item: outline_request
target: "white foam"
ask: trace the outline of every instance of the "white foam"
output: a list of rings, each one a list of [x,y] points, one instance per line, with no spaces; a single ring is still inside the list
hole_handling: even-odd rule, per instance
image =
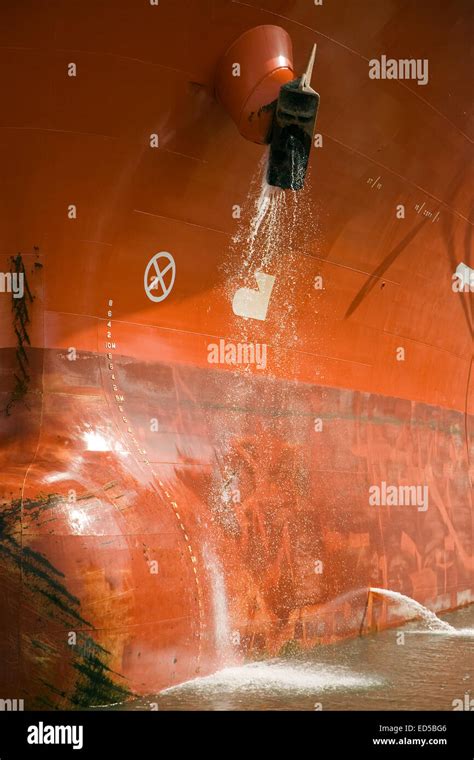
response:
[[[438,635],[454,637],[467,638],[474,638],[474,628],[469,628],[457,629],[451,626],[449,630],[439,629],[441,630],[417,630],[407,631],[411,636],[412,634],[419,635]]]
[[[293,693],[318,693],[322,691],[356,689],[380,686],[383,682],[380,678],[364,675],[344,667],[321,664],[289,664],[285,661],[273,660],[262,662],[251,663],[241,666],[227,667],[209,676],[195,679],[167,689],[163,693],[170,693],[179,690],[189,690],[201,692],[229,692],[242,691],[248,694],[253,692],[258,694],[285,691]]]

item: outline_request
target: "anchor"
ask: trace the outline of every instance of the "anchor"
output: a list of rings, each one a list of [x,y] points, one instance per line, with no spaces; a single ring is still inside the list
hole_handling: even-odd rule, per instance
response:
[[[230,115],[243,137],[256,143],[270,145],[267,178],[269,184],[284,189],[301,190],[304,186],[316,119],[321,96],[310,86],[316,53],[316,44],[312,48],[307,66],[302,76],[296,77],[293,69],[291,40],[287,32],[278,26],[264,25],[248,30],[233,43],[223,56],[217,68],[215,90],[216,97]]]

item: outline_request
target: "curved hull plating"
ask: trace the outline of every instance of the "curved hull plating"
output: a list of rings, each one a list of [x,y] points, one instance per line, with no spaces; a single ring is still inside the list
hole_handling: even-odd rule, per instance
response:
[[[84,707],[153,692],[214,669],[233,658],[277,653],[291,646],[307,647],[395,624],[400,614],[380,600],[366,606],[370,586],[400,591],[439,611],[472,602],[472,493],[470,484],[473,436],[472,295],[452,290],[452,275],[460,262],[470,266],[472,143],[465,67],[452,85],[452,61],[468,56],[469,4],[458,2],[424,16],[420,34],[420,4],[383,2],[359,19],[347,18],[343,4],[204,2],[143,3],[83,1],[53,4],[39,15],[35,3],[3,3],[0,51],[4,81],[0,133],[2,176],[0,268],[25,274],[23,297],[0,292],[1,505],[0,522],[0,697],[25,699],[25,707]],[[316,129],[324,144],[311,152],[308,186],[299,194],[260,194],[264,147],[244,141],[213,95],[214,70],[221,55],[244,30],[260,24],[279,24],[292,36],[296,69],[301,71],[312,43],[319,43],[314,83],[322,98]],[[414,49],[431,64],[429,85],[369,79],[368,59],[386,53],[398,59]],[[410,504],[369,502],[373,489],[419,486],[427,497]],[[144,276],[150,261],[162,251],[174,267],[151,287]],[[256,319],[247,288],[257,293],[256,271],[268,296]]]

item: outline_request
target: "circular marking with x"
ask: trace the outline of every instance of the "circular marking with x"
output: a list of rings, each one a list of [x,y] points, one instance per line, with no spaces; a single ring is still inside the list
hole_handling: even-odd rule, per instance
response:
[[[158,302],[163,301],[170,293],[174,285],[176,273],[176,265],[173,257],[169,252],[162,251],[153,256],[146,268],[144,278],[144,286],[146,294],[151,301]],[[157,290],[157,295],[151,292]]]

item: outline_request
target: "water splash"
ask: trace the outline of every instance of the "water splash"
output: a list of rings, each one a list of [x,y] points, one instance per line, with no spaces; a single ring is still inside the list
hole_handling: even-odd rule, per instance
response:
[[[437,630],[418,630],[410,631],[410,635],[420,635],[427,634],[431,635],[454,636],[461,638],[474,638],[474,628],[459,628],[450,627],[450,630],[447,631],[443,629]]]
[[[209,575],[211,595],[213,610],[214,631],[216,652],[219,654],[222,664],[231,657],[232,651],[230,645],[231,637],[225,579],[221,565],[207,545],[203,545],[203,550],[204,562]]]
[[[323,691],[330,691],[376,687],[382,684],[383,680],[377,677],[362,674],[345,667],[321,664],[315,666],[304,663],[289,664],[283,660],[273,660],[262,662],[251,663],[241,666],[224,668],[212,675],[192,680],[165,690],[162,695],[186,691],[190,691],[210,695],[215,692],[221,695],[227,693],[233,694],[238,691],[248,694],[267,695],[284,691],[294,694],[317,694]]]
[[[265,237],[268,237],[268,230],[278,231],[278,220],[281,216],[281,212],[285,204],[285,195],[284,191],[267,183],[264,166],[262,173],[261,185],[260,192],[255,202],[254,212],[250,222],[247,237],[248,248],[246,257],[244,261],[244,266],[248,266],[254,255],[256,248],[256,243],[258,234],[263,223],[263,228],[262,232],[265,232]],[[271,253],[271,250],[266,250],[267,255]]]
[[[272,345],[273,355],[290,379],[295,363],[293,352],[298,346],[299,326],[296,308],[302,314],[308,307],[316,319],[318,292],[309,288],[301,292],[302,265],[301,254],[318,254],[321,239],[319,218],[320,211],[312,196],[310,183],[301,191],[283,190],[267,183],[268,150],[262,157],[251,182],[247,198],[242,210],[242,218],[232,239],[228,253],[221,267],[225,280],[225,290],[228,301],[232,303],[235,292],[242,287],[257,289],[255,273],[260,271],[276,277],[267,321],[272,321]],[[237,317],[235,321],[235,332],[241,342],[252,342],[261,325],[253,320]],[[298,163],[295,159],[293,170],[297,177]]]
[[[447,623],[438,618],[435,613],[425,607],[420,603],[410,597],[406,596],[401,593],[382,588],[372,587],[370,591],[390,599],[414,614],[410,616],[420,618],[427,624],[429,631],[440,631],[456,634],[456,629]]]
[[[235,469],[235,464],[226,466],[227,458],[235,459],[234,443],[258,436],[268,449],[274,433],[279,441],[283,424],[276,414],[270,415],[258,430],[250,417],[234,411],[255,407],[256,399],[261,399],[263,407],[284,411],[284,440],[295,445],[293,482],[301,482],[302,462],[298,454],[301,437],[301,421],[306,410],[301,400],[301,416],[295,408],[294,386],[290,383],[297,375],[301,362],[297,354],[300,349],[307,331],[301,324],[309,319],[318,319],[318,301],[322,294],[307,283],[308,260],[302,257],[319,253],[320,239],[319,207],[313,196],[308,178],[304,190],[297,192],[270,186],[267,181],[269,150],[262,155],[252,178],[236,229],[220,268],[230,321],[227,327],[227,338],[235,343],[250,344],[263,343],[269,354],[265,372],[256,373],[253,366],[242,364],[226,369],[232,377],[221,392],[220,400],[229,410],[228,424],[220,424],[214,431],[214,451],[217,452],[210,499],[213,513],[226,529],[237,536],[240,532],[238,509],[222,495],[222,482],[226,483]],[[257,291],[259,284],[256,277],[257,272],[272,276],[274,283],[264,321],[233,314],[234,295],[241,289]],[[321,369],[315,360],[313,371],[315,381],[321,379]],[[312,350],[321,339],[314,333],[311,337]],[[272,382],[275,377],[285,378],[285,382]]]
[[[283,222],[287,198],[286,193],[280,188],[269,185],[267,181],[268,151],[260,159],[257,170],[252,179],[243,213],[243,219],[231,241],[231,251],[232,263],[236,262],[239,272],[245,275],[245,270],[253,264],[262,267],[269,266],[276,252],[285,247],[287,243],[288,231]],[[236,275],[235,269],[232,273]]]

